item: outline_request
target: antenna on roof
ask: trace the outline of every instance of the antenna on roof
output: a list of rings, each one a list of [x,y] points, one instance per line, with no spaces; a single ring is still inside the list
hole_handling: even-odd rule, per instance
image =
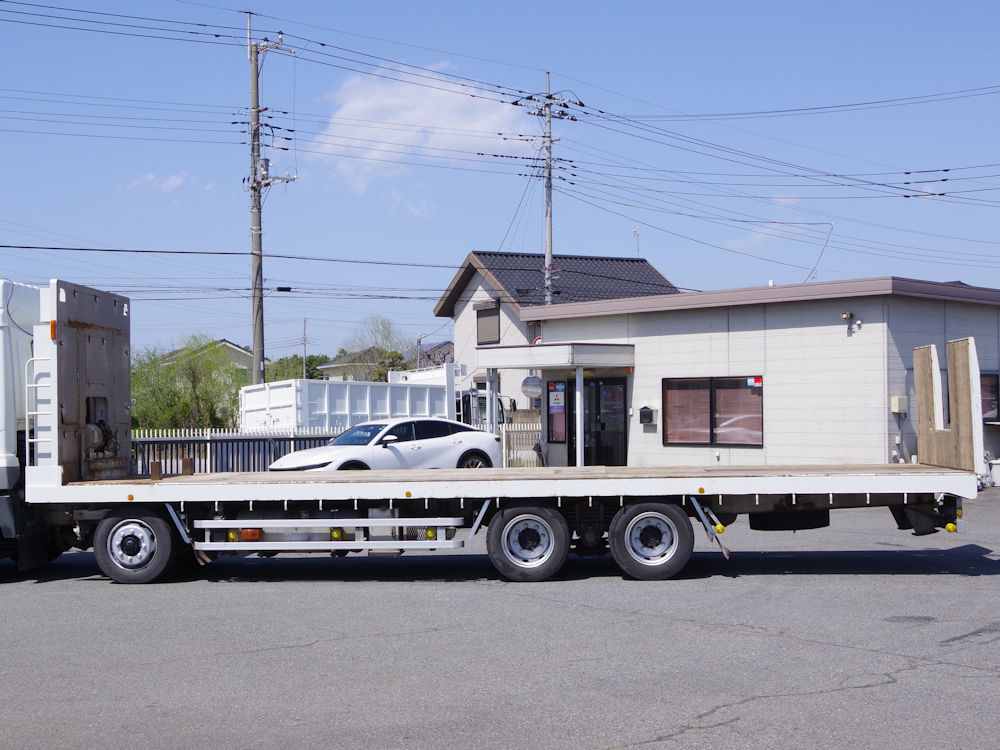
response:
[[[641,236],[636,227],[634,227],[632,231],[635,238],[636,248],[636,258],[642,257],[640,256],[639,237]]]

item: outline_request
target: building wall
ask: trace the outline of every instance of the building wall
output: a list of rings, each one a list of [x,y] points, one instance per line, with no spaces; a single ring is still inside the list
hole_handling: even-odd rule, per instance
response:
[[[545,322],[542,335],[547,342],[594,341],[635,345],[635,365],[630,378],[630,411],[629,464],[734,465],[886,462],[889,453],[886,427],[885,328],[883,302],[876,298],[666,312]],[[764,448],[662,445],[663,418],[662,378],[763,376]],[[639,425],[638,411],[644,405],[657,410],[656,425]],[[862,321],[860,330],[853,330],[840,316],[846,310]]]
[[[982,372],[1000,372],[1000,307],[915,298],[883,296],[822,300],[543,321],[541,334],[545,343],[591,342],[635,345],[635,364],[632,372],[602,371],[587,374],[628,377],[629,432],[628,463],[634,465],[725,465],[879,463],[911,459],[916,447],[912,361],[913,347],[936,343],[945,369],[945,344],[952,339],[975,336]],[[763,376],[764,447],[663,446],[662,378]],[[473,303],[491,296],[478,277],[470,287],[471,298],[456,309],[455,361],[468,363],[470,372],[476,370],[476,329]],[[501,304],[501,344],[528,344],[526,326]],[[524,407],[519,385],[527,370],[502,371],[502,394]],[[985,448],[995,457],[1000,455],[1000,426],[985,426]],[[889,410],[892,396],[907,396],[910,414],[896,415]],[[640,425],[639,410],[643,405],[656,409],[656,425]],[[565,464],[565,446],[550,446],[550,464]]]
[[[454,311],[454,362],[467,365],[467,375],[462,388],[471,388],[477,375],[481,378],[486,374],[479,367],[476,353],[477,339],[477,316],[474,304],[498,298],[498,294],[485,283],[482,275],[477,273],[470,283]],[[527,336],[527,324],[518,318],[507,303],[500,301],[500,346],[520,346],[530,343]],[[500,371],[500,395],[507,406],[513,399],[519,409],[526,409],[529,405],[520,388],[523,379],[528,376],[529,370],[511,370]]]
[[[913,384],[913,349],[918,346],[933,344],[937,346],[941,369],[947,371],[946,345],[948,341],[971,336],[975,338],[980,367],[983,373],[1000,373],[1000,310],[992,306],[906,298],[889,298],[886,303],[889,321],[888,358],[888,390],[890,395],[902,395],[908,398],[909,413],[904,417],[889,416],[889,431],[894,443],[897,434],[900,438],[899,453],[906,461],[916,450],[916,408]],[[1000,455],[1000,431],[997,426],[986,425],[984,429],[984,447],[994,457]]]

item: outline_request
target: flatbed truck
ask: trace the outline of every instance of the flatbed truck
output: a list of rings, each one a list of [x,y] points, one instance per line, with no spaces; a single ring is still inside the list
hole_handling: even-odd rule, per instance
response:
[[[943,429],[939,369],[933,347],[915,350],[921,463],[859,466],[667,467],[556,467],[460,470],[222,473],[161,477],[130,476],[130,302],[124,297],[54,279],[41,289],[0,281],[0,344],[3,350],[4,487],[0,487],[0,554],[16,557],[22,569],[37,565],[72,547],[93,548],[99,569],[115,582],[155,582],[181,555],[204,563],[223,553],[401,554],[406,551],[459,548],[485,527],[489,559],[502,577],[515,581],[541,581],[556,575],[569,554],[611,554],[625,575],[639,579],[666,579],[682,571],[692,554],[695,523],[728,555],[717,535],[742,514],[756,530],[793,530],[826,526],[832,509],[887,506],[899,528],[922,534],[957,529],[964,499],[977,495],[977,463],[983,455],[978,366],[972,339],[949,343],[950,429]]]

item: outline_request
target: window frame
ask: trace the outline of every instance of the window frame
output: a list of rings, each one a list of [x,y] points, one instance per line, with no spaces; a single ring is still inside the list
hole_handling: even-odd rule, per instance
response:
[[[477,345],[491,345],[500,343],[500,309],[499,304],[491,304],[476,309],[476,335]],[[484,335],[484,324],[489,324],[490,327]],[[493,328],[495,325],[495,337]]]
[[[663,412],[661,435],[662,446],[679,447],[722,447],[760,449],[764,448],[763,376],[756,375],[752,376],[684,377],[661,378],[661,401]],[[752,390],[760,389],[760,443],[721,442],[717,440],[716,414],[717,410],[717,392],[722,384],[734,381],[754,381],[754,385],[746,387]],[[669,383],[707,383],[708,397],[708,441],[700,442],[669,440],[670,412],[668,394]]]
[[[1000,421],[1000,410],[996,406],[1000,400],[1000,374],[996,373],[986,373],[980,372],[981,401],[983,409],[982,414],[983,420],[993,422]],[[993,383],[993,393],[994,397],[992,401],[994,408],[987,410],[985,400],[986,398],[984,385],[986,384],[987,379]],[[991,416],[987,416],[989,411],[997,412]]]

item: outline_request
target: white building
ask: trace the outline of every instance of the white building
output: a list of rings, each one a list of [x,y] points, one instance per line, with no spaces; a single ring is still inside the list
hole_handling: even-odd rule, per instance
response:
[[[1000,290],[892,277],[705,292],[669,293],[513,307],[485,275],[466,266],[435,312],[453,311],[455,323],[455,361],[478,373],[497,374],[502,394],[513,397],[529,372],[542,380],[542,428],[548,464],[713,465],[875,463],[911,460],[916,449],[911,351],[917,346],[936,344],[945,369],[945,342],[959,337],[975,336],[980,362],[987,451],[1000,453],[1000,432],[996,427],[1000,364]],[[483,337],[481,310],[487,298],[495,300],[500,332]]]

